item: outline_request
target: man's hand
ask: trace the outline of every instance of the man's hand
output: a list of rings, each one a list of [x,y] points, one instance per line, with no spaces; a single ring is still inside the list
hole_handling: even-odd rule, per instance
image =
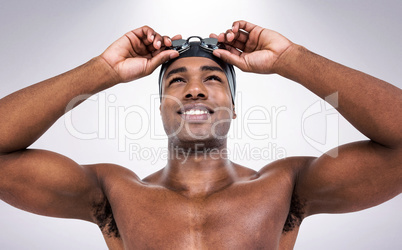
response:
[[[116,73],[119,82],[129,82],[151,74],[158,66],[166,61],[179,55],[177,51],[171,50],[163,50],[167,47],[172,45],[170,37],[164,36],[163,37],[148,26],[145,26],[129,32],[112,44],[100,57],[105,60]],[[181,39],[180,34],[172,38],[174,40]]]
[[[209,37],[218,38],[218,41],[225,44],[227,50],[215,50],[214,55],[229,63],[234,65],[246,72],[262,73],[264,74],[275,73],[275,63],[279,58],[292,44],[289,40],[277,32],[263,28],[245,21],[237,21],[233,23],[233,27],[225,32],[218,35],[212,33]]]

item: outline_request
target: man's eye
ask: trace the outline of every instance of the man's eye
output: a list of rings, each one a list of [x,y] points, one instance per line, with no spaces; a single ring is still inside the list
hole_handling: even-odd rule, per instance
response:
[[[178,77],[174,78],[168,83],[171,84],[178,82],[182,82],[186,81],[182,78]]]
[[[210,75],[212,76],[208,76],[206,79],[206,81],[217,81],[222,82],[221,78],[215,75]]]

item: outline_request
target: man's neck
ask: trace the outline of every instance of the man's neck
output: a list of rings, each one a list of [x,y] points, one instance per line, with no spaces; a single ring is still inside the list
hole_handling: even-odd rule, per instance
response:
[[[228,158],[226,146],[226,142],[221,145],[213,147],[209,146],[205,148],[204,144],[192,144],[191,147],[169,145],[169,158],[167,166],[163,171],[162,176],[162,181],[165,186],[182,194],[188,197],[205,197],[213,193],[223,189],[231,184],[235,181],[236,177],[233,164]]]

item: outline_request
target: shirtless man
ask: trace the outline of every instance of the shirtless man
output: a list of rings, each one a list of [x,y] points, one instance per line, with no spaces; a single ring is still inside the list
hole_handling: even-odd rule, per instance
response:
[[[290,157],[270,163],[257,172],[232,162],[225,157],[226,135],[230,126],[229,120],[236,117],[228,79],[217,60],[201,57],[179,58],[169,65],[162,79],[161,114],[165,130],[169,136],[167,149],[191,153],[185,161],[177,154],[171,154],[165,168],[141,180],[131,171],[123,167],[111,164],[80,165],[62,155],[47,151],[27,148],[66,112],[66,106],[78,95],[96,93],[120,83],[132,81],[151,74],[162,63],[179,56],[177,51],[164,49],[172,45],[170,38],[161,36],[147,26],[129,32],[110,46],[104,53],[85,64],[64,74],[20,90],[0,100],[0,198],[15,207],[38,214],[57,217],[82,219],[98,224],[110,249],[293,249],[301,220],[308,216],[319,213],[340,213],[356,211],[377,205],[401,193],[402,187],[402,91],[395,86],[321,57],[294,43],[277,33],[244,21],[236,21],[232,28],[219,35],[211,35],[225,45],[226,49],[213,50],[214,55],[244,71],[265,74],[275,73],[299,83],[322,98],[338,91],[338,111],[370,140],[339,146],[337,158],[324,153],[321,157]],[[199,115],[184,114],[192,109],[204,111]]]

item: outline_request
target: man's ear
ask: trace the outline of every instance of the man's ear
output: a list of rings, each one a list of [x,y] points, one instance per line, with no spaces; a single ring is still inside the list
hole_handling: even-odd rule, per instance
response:
[[[159,107],[160,113],[161,116],[161,103]]]
[[[233,114],[232,119],[236,119],[237,115],[235,111],[235,107],[233,104]]]

